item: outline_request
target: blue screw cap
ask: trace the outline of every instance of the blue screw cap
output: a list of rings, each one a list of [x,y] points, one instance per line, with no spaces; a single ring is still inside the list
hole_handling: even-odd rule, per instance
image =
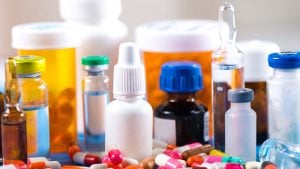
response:
[[[268,56],[268,62],[270,67],[274,68],[283,69],[287,69],[300,68],[300,52],[282,52],[278,53],[273,53]]]

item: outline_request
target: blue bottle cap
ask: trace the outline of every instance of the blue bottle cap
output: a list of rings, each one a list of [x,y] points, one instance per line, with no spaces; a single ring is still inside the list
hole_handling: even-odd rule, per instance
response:
[[[166,63],[162,66],[160,78],[160,89],[163,90],[167,92],[176,93],[182,93],[195,92],[202,89],[203,88],[202,77],[201,66],[197,63],[189,61],[183,61],[181,62],[170,62]]]
[[[269,66],[273,68],[283,69],[287,69],[300,68],[300,52],[281,52],[277,53],[273,53],[269,55],[268,60]]]
[[[244,103],[253,101],[254,97],[254,91],[251,89],[247,88],[243,88],[241,89],[232,89],[228,90],[228,101],[236,103]]]

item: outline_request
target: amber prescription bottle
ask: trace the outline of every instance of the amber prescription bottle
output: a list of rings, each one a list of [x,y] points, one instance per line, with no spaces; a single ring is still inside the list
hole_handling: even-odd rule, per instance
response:
[[[272,42],[256,40],[252,40],[248,41],[241,41],[236,44],[244,54],[244,73],[245,87],[250,88],[254,90],[254,99],[251,103],[251,106],[257,114],[257,142],[256,140],[257,145],[261,145],[268,137],[268,113],[267,109],[268,105],[267,96],[267,88],[266,83],[271,74],[271,69],[268,65],[268,55],[275,52],[279,52],[280,50],[278,45]]]
[[[18,55],[35,55],[45,57],[47,65],[47,70],[42,73],[42,76],[48,86],[50,133],[50,152],[53,153],[66,152],[67,149],[70,143],[76,141],[76,95],[75,88],[76,90],[75,71],[75,47],[79,45],[79,41],[75,33],[72,28],[62,23],[46,22],[48,23],[34,23],[15,26],[12,30],[12,46],[17,49]]]
[[[203,144],[208,143],[209,139],[208,130],[209,132],[208,123],[208,108],[196,100],[196,93],[203,88],[201,67],[196,62],[184,61],[181,62],[168,62],[162,66],[160,78],[160,89],[167,92],[167,99],[155,109],[154,128],[154,138],[160,140],[168,142],[170,144],[175,144],[179,146],[185,145],[194,142],[199,142]]]
[[[165,95],[159,88],[159,81],[160,69],[163,64],[170,61],[178,61],[183,60],[194,61],[202,65],[202,70],[204,75],[203,82],[205,86],[203,90],[197,93],[197,97],[202,100],[205,105],[207,105],[209,110],[211,110],[211,55],[213,50],[217,49],[220,40],[218,35],[218,22],[210,20],[168,20],[164,21],[150,22],[140,26],[136,30],[136,41],[141,49],[143,54],[146,72],[147,95],[147,99],[154,108],[158,106],[165,99]]]

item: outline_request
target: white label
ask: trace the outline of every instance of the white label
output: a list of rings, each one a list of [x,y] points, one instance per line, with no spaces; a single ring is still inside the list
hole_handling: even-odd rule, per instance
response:
[[[203,134],[204,141],[207,141],[205,142],[209,141],[209,112],[207,112],[209,111],[205,112],[203,125],[204,125],[203,129],[205,130],[203,132],[204,136]]]
[[[159,140],[167,142],[167,143],[176,145],[176,121],[174,120],[164,119],[155,117],[154,120],[154,138]]]

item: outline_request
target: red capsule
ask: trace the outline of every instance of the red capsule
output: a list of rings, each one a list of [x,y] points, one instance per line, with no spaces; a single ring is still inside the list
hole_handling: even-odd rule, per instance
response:
[[[85,153],[80,152],[76,152],[78,153],[75,153],[72,159],[75,163],[84,165],[88,165],[89,166],[93,164],[101,163],[101,161],[100,157],[97,156],[97,155]]]

